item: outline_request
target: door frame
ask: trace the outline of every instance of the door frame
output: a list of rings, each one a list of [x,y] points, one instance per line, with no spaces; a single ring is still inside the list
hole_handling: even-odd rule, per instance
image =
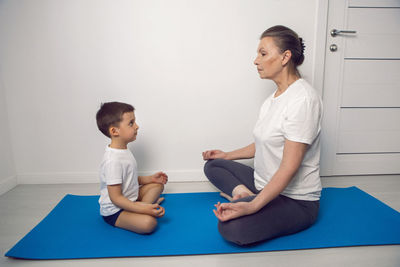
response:
[[[325,79],[326,59],[326,54],[328,33],[329,5],[329,0],[317,0],[317,10],[315,26],[315,43],[314,58],[312,75],[312,84],[315,89],[319,92],[324,102],[324,100],[326,93],[324,86]],[[334,160],[335,151],[332,151],[332,147],[324,143],[328,138],[321,138],[321,145],[320,168],[320,176],[329,176],[334,175],[332,171],[334,167],[332,164],[323,164],[329,161],[333,164]],[[333,121],[329,122],[334,126],[336,123]],[[325,134],[326,131],[322,130],[322,134]],[[347,1],[345,0],[338,0],[341,1]],[[324,117],[325,121],[326,119],[325,115]],[[324,123],[326,127],[326,123]]]
[[[313,58],[314,60],[312,66],[313,66],[312,73],[312,85],[320,94],[323,98],[324,92],[323,88],[324,84],[325,58],[325,53],[326,45],[328,20],[329,4],[329,0],[317,0],[317,11],[315,25],[315,34],[314,41],[315,39],[314,48]]]

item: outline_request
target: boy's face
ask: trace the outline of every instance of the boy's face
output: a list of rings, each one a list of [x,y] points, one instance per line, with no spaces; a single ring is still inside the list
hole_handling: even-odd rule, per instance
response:
[[[119,127],[117,127],[119,136],[121,140],[127,144],[132,141],[136,140],[137,133],[139,128],[137,124],[136,123],[136,119],[134,113],[135,112],[126,112],[128,113],[124,113],[122,117],[122,121],[120,123]]]

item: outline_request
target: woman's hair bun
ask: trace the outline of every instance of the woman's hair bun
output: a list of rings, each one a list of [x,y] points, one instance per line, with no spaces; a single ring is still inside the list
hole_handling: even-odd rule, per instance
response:
[[[295,68],[303,63],[304,59],[304,51],[305,47],[303,39],[298,36],[294,31],[287,27],[280,25],[276,25],[264,31],[260,38],[261,39],[265,37],[273,37],[277,46],[280,48],[281,52],[283,52],[287,50],[291,50],[292,55],[291,59]]]

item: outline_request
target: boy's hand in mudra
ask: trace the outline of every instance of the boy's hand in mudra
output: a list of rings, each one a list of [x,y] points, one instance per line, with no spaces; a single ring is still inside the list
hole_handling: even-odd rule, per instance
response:
[[[151,178],[151,182],[156,183],[162,184],[166,184],[168,181],[168,176],[164,173],[160,171],[161,172],[158,172],[150,176]]]

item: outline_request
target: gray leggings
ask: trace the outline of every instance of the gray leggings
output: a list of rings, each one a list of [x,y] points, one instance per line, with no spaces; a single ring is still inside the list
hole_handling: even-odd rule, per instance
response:
[[[248,245],[281,236],[295,233],[303,230],[309,227],[316,221],[319,208],[319,201],[311,201],[297,200],[281,195],[279,195],[256,213],[224,222],[219,222],[218,227],[220,234],[227,240],[240,245]],[[232,190],[238,185],[243,184],[255,194],[259,193],[254,184],[254,169],[240,163],[233,161],[221,159],[216,159],[207,161],[204,167],[204,171],[208,179],[219,189],[232,197]],[[251,196],[234,201],[235,202],[249,202],[255,198],[255,196]]]

